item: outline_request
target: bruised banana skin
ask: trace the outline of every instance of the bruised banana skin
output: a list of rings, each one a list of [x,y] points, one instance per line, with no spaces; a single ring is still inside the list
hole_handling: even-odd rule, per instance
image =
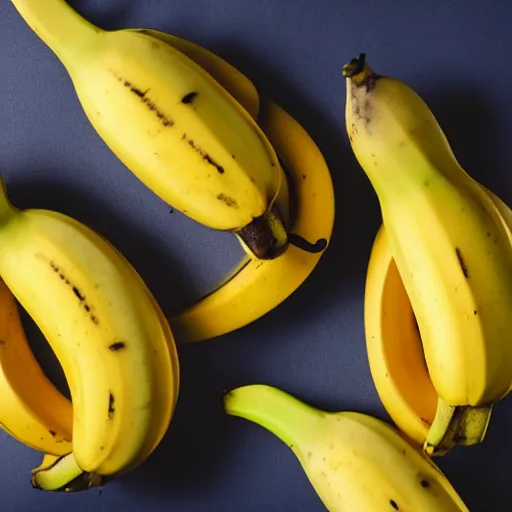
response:
[[[63,455],[71,451],[72,427],[72,403],[62,395],[43,372],[28,343],[14,295],[0,278],[0,393],[2,405],[0,409],[0,425],[3,430],[18,441],[33,449],[57,455]]]
[[[381,226],[375,238],[368,266],[365,294],[365,329],[368,360],[373,381],[380,399],[394,423],[414,442],[423,446],[435,417],[438,400],[438,395],[430,379],[423,354],[422,343],[411,305],[393,257],[385,232],[385,227]],[[512,211],[501,199],[481,185],[493,201],[512,233]],[[451,443],[433,455],[443,455],[454,447],[455,443]]]
[[[259,425],[275,435],[292,450],[321,501],[330,512],[391,512],[395,511],[412,512],[470,512],[462,499],[438,466],[419,448],[410,443],[398,430],[385,422],[372,416],[351,411],[327,412],[314,408],[280,389],[260,384],[239,387],[228,392],[223,399],[224,410],[227,414],[240,417]]]
[[[363,55],[344,66],[347,90],[345,115],[350,144],[359,163],[369,179],[378,197],[388,240],[418,323],[429,374],[439,398],[436,414],[424,447],[430,455],[448,434],[463,439],[484,439],[493,405],[508,394],[512,379],[512,332],[508,326],[512,304],[512,256],[510,232],[489,196],[461,167],[435,117],[423,100],[409,87],[399,80],[375,73],[368,65]],[[429,218],[429,229],[421,229],[425,218]]]
[[[63,0],[10,0],[28,25],[55,54],[68,72],[85,115],[105,143],[123,164],[159,197],[192,219],[213,229],[233,232],[244,242],[243,246],[254,259],[273,259],[286,248],[287,238],[280,212],[274,202],[282,184],[279,160],[273,148],[256,122],[234,97],[199,65],[180,50],[145,31],[129,29],[106,31],[85,20]]]

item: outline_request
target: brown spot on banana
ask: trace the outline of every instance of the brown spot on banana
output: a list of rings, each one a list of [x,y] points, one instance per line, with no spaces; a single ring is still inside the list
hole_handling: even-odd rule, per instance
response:
[[[118,351],[123,349],[126,348],[126,343],[123,341],[117,341],[111,344],[110,344],[108,348],[112,351]]]
[[[226,206],[231,207],[238,209],[239,207],[236,200],[233,198],[223,193],[220,193],[217,197],[218,200],[226,204]]]
[[[190,104],[194,101],[198,94],[197,92],[190,92],[183,97],[181,101],[184,104]]]
[[[378,81],[382,76],[376,73],[370,68],[366,62],[366,56],[363,52],[358,58],[354,58],[347,64],[343,65],[343,75],[350,80],[350,94],[352,109],[352,113],[355,118],[361,120],[367,129],[372,120],[372,105],[370,99],[371,93],[375,88]],[[353,130],[350,136],[354,136]]]
[[[61,268],[53,261],[48,261],[49,265],[52,269],[66,285],[70,287],[73,293],[79,301],[93,323],[97,325],[99,323],[99,319],[93,314],[91,312],[93,308],[87,301],[84,295],[77,286],[74,285],[71,281],[65,274]],[[36,256],[41,259],[46,259],[41,253]]]
[[[135,95],[140,98],[143,104],[145,104],[149,110],[155,113],[158,118],[165,127],[170,127],[174,125],[174,121],[161,110],[157,106],[148,96],[149,89],[144,91],[138,87],[137,87],[130,81],[123,78],[116,73],[110,69],[111,72],[123,86],[127,88]]]
[[[460,249],[459,248],[455,248],[457,258],[462,271],[465,278],[469,278],[469,274],[468,269]]]
[[[115,398],[112,392],[109,393],[108,411],[108,415],[109,419],[113,419],[113,417],[115,413]]]
[[[182,136],[182,140],[188,143],[188,145],[200,155],[204,160],[215,168],[219,174],[223,174],[225,171],[223,167],[213,160],[211,156],[207,152],[197,145],[193,139],[190,139],[185,132]]]

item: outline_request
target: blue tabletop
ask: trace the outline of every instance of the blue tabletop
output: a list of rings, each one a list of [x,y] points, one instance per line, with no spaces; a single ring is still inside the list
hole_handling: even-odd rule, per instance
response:
[[[414,87],[431,106],[465,169],[512,205],[512,122],[510,53],[512,49],[512,5],[504,0],[484,1],[379,2],[375,0],[258,0],[187,1],[181,0],[70,0],[70,5],[103,28],[144,27],[168,31],[206,46],[233,63],[307,127],[327,159],[335,184],[337,214],[332,243],[315,272],[294,295],[262,319],[238,331],[203,343],[180,347],[181,393],[174,419],[162,444],[140,468],[102,488],[72,495],[40,492],[30,487],[30,469],[40,463],[40,455],[0,432],[0,500],[3,512],[84,511],[149,511],[318,512],[325,510],[293,453],[277,438],[254,423],[226,416],[218,405],[222,390],[258,381],[277,386],[321,408],[333,410],[353,409],[387,418],[371,379],[366,354],[363,321],[364,285],[369,252],[381,219],[376,194],[350,151],[344,125],[345,85],[340,66],[364,51],[376,71],[399,77]],[[0,121],[0,171],[4,173],[11,199],[17,206],[50,208],[70,214],[108,237],[135,265],[167,313],[207,293],[242,257],[242,249],[234,236],[212,231],[175,212],[138,181],[111,153],[84,117],[66,71],[47,46],[32,32],[8,1],[0,3]],[[438,461],[472,512],[510,509],[505,505],[512,496],[507,469],[511,452],[512,404],[507,399],[496,408],[484,444],[454,451]],[[56,360],[32,321],[23,315],[32,346],[46,370],[62,389],[66,388]]]

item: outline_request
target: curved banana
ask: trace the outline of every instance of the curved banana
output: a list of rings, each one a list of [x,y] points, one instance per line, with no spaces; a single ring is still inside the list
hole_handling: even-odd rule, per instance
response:
[[[133,468],[155,448],[167,429],[176,404],[178,376],[174,373],[178,370],[174,341],[158,306],[136,272],[118,251],[102,237],[77,221],[62,214],[45,210],[18,210],[9,202],[3,183],[0,198],[0,276],[46,337],[61,364],[69,386],[73,404],[72,453],[62,456],[51,472],[38,472],[33,480],[35,486],[51,490],[64,479],[89,474],[88,482],[98,476],[115,475]]]
[[[131,29],[106,31],[85,20],[63,0],[11,0],[23,19],[57,56],[68,72],[85,114],[99,135],[121,162],[158,196],[194,220],[214,229],[230,231],[236,234],[254,259],[271,259],[281,253],[287,245],[287,238],[280,212],[274,203],[280,187],[286,187],[275,151],[255,121],[234,97],[199,65],[180,50],[145,31]]]
[[[376,236],[369,259],[365,291],[365,329],[368,360],[373,381],[380,399],[394,423],[408,436],[418,444],[423,445],[436,415],[438,396],[429,376],[423,352],[422,341],[411,305],[395,262],[386,235],[385,228],[381,226]],[[512,232],[512,212],[504,202],[493,193],[482,186],[490,196]],[[435,452],[434,455],[443,455],[456,445],[452,438],[443,444],[443,449]],[[475,439],[458,440],[457,444],[474,444]]]
[[[265,385],[259,384],[236,388],[225,395],[223,402],[227,414],[247,419],[270,431],[290,448],[298,459],[310,482],[326,508],[331,512],[384,512],[403,511],[426,512],[470,512],[462,499],[438,466],[420,449],[410,443],[392,426],[377,418],[357,412],[327,412],[316,409],[280,389]]]
[[[347,89],[346,124],[351,146],[358,161],[368,177],[379,199],[384,224],[392,253],[417,320],[430,377],[439,397],[436,415],[424,448],[431,454],[448,433],[460,439],[484,437],[493,405],[508,393],[512,380],[512,333],[509,320],[512,303],[512,256],[510,231],[488,195],[459,165],[435,117],[420,97],[400,80],[375,74],[361,56],[344,67]]]
[[[264,261],[251,260],[211,293],[188,308],[169,319],[173,331],[178,341],[194,342],[212,338],[240,328],[258,319],[280,304],[296,290],[313,271],[330,239],[334,222],[335,208],[333,187],[330,172],[318,147],[300,124],[278,105],[267,99],[262,99],[260,107],[260,125],[280,156],[286,170],[289,183],[291,209],[288,233],[296,233],[304,240],[317,240],[316,247],[303,249],[290,244],[284,253],[272,260]]]
[[[0,394],[2,406],[0,408],[0,427],[20,442],[34,449],[61,456],[71,451],[72,427],[72,403],[62,395],[43,372],[27,341],[15,298],[4,282],[0,278]]]

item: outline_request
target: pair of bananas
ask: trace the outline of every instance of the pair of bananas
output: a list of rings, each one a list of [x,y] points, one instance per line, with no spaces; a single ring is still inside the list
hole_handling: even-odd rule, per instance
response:
[[[145,29],[103,30],[86,21],[63,0],[11,0],[14,7],[66,67],[86,115],[110,150],[147,186],[176,209],[211,228],[234,232],[247,252],[241,264],[217,289],[185,310],[166,318],[146,284],[122,254],[98,233],[69,217],[49,210],[19,210],[9,202],[4,183],[0,195],[0,341],[0,398],[5,405],[0,411],[0,427],[21,442],[44,453],[41,465],[32,471],[32,485],[38,489],[77,491],[101,484],[140,465],[155,450],[169,427],[179,395],[179,364],[176,341],[196,342],[237,330],[267,313],[294,292],[315,268],[331,236],[334,219],[334,198],[330,174],[320,151],[305,130],[278,105],[260,96],[252,83],[235,68],[206,49],[172,35]],[[42,331],[61,364],[70,390],[71,402],[60,393],[43,372],[27,344],[16,301],[25,309]]]
[[[342,67],[346,80],[345,121],[351,148],[377,194],[383,219],[374,241],[367,272],[364,315],[368,360],[376,389],[395,426],[365,414],[347,411],[334,413],[317,410],[282,390],[263,384],[238,387],[224,396],[225,412],[255,422],[273,433],[295,453],[315,490],[328,510],[444,512],[469,511],[466,505],[431,457],[444,455],[456,446],[471,446],[484,441],[494,405],[508,395],[512,382],[512,212],[499,197],[469,176],[458,163],[436,119],[421,97],[402,81],[373,72],[363,55]]]
[[[458,163],[447,139],[432,112],[418,94],[400,80],[375,73],[362,55],[344,67],[347,85],[346,124],[351,146],[378,197],[383,220],[371,252],[365,289],[365,322],[367,349],[371,373],[381,400],[395,423],[430,455],[444,455],[456,446],[470,446],[484,441],[494,405],[508,395],[512,385],[512,334],[510,316],[512,304],[512,212],[501,199],[470,176]]]

